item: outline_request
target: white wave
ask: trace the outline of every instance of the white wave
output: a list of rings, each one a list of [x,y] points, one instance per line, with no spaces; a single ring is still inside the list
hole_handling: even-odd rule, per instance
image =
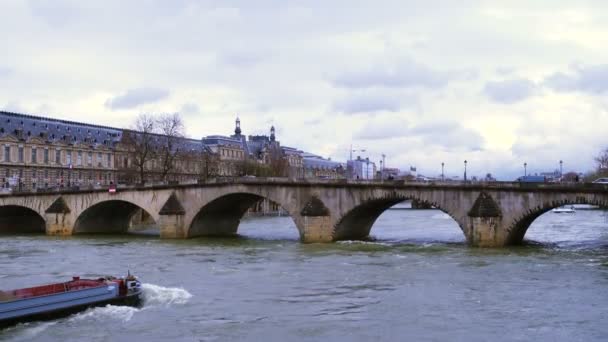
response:
[[[103,307],[98,307],[89,309],[84,312],[75,315],[70,318],[70,321],[78,321],[90,319],[108,319],[106,318],[117,319],[126,322],[130,320],[136,312],[140,311],[140,309],[133,307],[127,306],[123,306],[107,305]]]
[[[56,324],[58,322],[34,322],[30,323],[20,324],[14,327],[5,330],[5,332],[12,332],[13,330],[18,331],[13,337],[12,341],[29,341],[31,340],[45,331],[50,327]]]
[[[364,245],[383,246],[391,246],[391,244],[386,242],[371,241],[355,240],[344,240],[340,241],[335,242],[339,244],[350,245]]]
[[[142,284],[144,299],[144,306],[153,305],[161,305],[180,304],[184,304],[193,296],[187,290],[180,288],[169,288],[156,285],[152,284],[147,284]]]

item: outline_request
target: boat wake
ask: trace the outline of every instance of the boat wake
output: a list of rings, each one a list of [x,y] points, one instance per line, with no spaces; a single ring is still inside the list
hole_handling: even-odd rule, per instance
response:
[[[145,282],[142,286],[143,290],[144,300],[144,307],[150,306],[161,305],[184,304],[193,296],[187,290],[180,288],[169,288],[156,285],[152,284],[146,284]]]
[[[101,320],[114,319],[119,320],[124,322],[128,322],[133,316],[137,312],[142,310],[134,307],[124,306],[106,305],[105,307],[101,307],[93,308],[81,313],[75,315],[68,319],[68,322],[77,322],[85,320]]]

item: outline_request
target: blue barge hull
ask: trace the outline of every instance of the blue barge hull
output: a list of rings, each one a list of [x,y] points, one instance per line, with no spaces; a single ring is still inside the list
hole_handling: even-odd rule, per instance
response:
[[[137,306],[141,305],[141,283],[131,276],[130,279],[96,280],[100,283],[95,287],[95,281],[75,279],[71,282],[50,285],[34,288],[11,291],[18,295],[3,302],[0,298],[0,328],[4,328],[18,323],[36,320],[53,319],[66,316],[72,313],[84,310],[91,307],[102,306],[109,304]],[[41,295],[31,295],[51,287],[63,287],[64,291]],[[21,299],[17,296],[24,291],[30,295]],[[74,286],[74,282],[79,282],[75,285],[80,285],[84,282],[88,282],[88,286]]]

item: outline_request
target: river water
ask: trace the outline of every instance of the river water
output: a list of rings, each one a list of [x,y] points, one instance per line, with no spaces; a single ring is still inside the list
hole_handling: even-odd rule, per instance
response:
[[[22,324],[0,332],[0,340],[17,341],[404,341],[608,341],[608,220],[604,211],[580,211],[573,214],[547,213],[536,220],[528,231],[526,246],[498,249],[467,248],[460,230],[451,218],[437,210],[387,210],[372,228],[374,242],[344,242],[333,244],[300,244],[295,226],[289,217],[252,218],[242,221],[238,238],[165,241],[153,235],[85,236],[60,238],[40,236],[0,236],[0,288],[9,289],[69,279],[73,275],[92,276],[133,272],[145,283],[145,305],[141,308],[111,306],[93,309],[59,320]]]

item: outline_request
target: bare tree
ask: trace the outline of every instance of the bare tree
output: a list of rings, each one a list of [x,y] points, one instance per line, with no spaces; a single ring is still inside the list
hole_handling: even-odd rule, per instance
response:
[[[146,163],[154,158],[154,154],[153,137],[155,129],[155,121],[152,115],[146,114],[140,114],[135,120],[131,130],[125,130],[123,136],[124,144],[132,161],[133,164],[137,169],[139,173],[139,179],[142,184],[146,182]]]
[[[595,160],[598,164],[598,173],[608,173],[608,148],[607,148],[601,152],[595,159]]]
[[[286,157],[278,146],[271,146],[269,149],[269,164],[271,172],[271,176],[278,177],[287,177],[289,168],[289,163]]]
[[[158,155],[160,166],[162,180],[167,181],[167,175],[175,169],[176,161],[180,155],[179,145],[178,142],[185,137],[185,129],[182,118],[177,112],[173,114],[161,114],[156,121],[158,132],[162,135],[159,139],[160,143],[158,147]]]
[[[202,149],[199,153],[198,159],[199,165],[199,181],[206,181],[210,178],[216,177],[218,174],[219,156],[213,153],[207,149]]]

